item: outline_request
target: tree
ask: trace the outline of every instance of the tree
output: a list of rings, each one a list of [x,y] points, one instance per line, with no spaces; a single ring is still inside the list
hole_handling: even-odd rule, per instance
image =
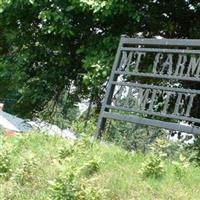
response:
[[[15,100],[12,108],[14,112],[24,116],[31,116],[37,111],[42,111],[49,101],[57,102],[67,90],[68,97],[72,100],[67,102],[75,102],[84,97],[92,97],[95,102],[100,103],[104,89],[103,84],[106,80],[110,72],[120,35],[125,34],[132,36],[136,36],[138,32],[142,32],[143,36],[147,37],[151,37],[155,35],[161,35],[165,37],[188,38],[198,38],[200,35],[199,27],[200,7],[197,0],[137,0],[133,1],[125,0],[70,0],[66,1],[62,0],[1,0],[0,3],[0,48],[0,84],[4,86],[0,89],[0,98],[8,98],[13,95]]]

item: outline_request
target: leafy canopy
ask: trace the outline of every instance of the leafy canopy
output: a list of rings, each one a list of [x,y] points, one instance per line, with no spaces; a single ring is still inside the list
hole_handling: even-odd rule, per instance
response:
[[[110,72],[118,42],[121,34],[127,34],[130,36],[135,36],[140,32],[146,37],[151,37],[155,35],[161,35],[165,37],[178,38],[184,37],[199,38],[200,34],[200,28],[199,16],[200,6],[197,0],[137,0],[133,1],[125,0],[45,0],[41,1],[37,0],[0,0],[0,97],[1,101],[11,100],[5,103],[10,103],[13,112],[26,116],[30,116],[37,111],[43,110],[49,101],[58,102],[60,98],[67,95],[69,99],[70,105],[84,97],[93,96],[93,98],[99,105],[104,89],[103,84],[106,80]]]

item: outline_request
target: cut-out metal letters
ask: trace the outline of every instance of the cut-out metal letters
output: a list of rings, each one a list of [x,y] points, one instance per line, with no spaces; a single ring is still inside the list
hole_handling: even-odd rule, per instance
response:
[[[103,101],[101,111],[98,122],[98,128],[96,133],[96,137],[101,137],[103,130],[104,130],[107,118],[112,119],[152,126],[195,134],[200,134],[200,40],[150,39],[145,39],[129,38],[122,35],[118,48],[104,100]]]

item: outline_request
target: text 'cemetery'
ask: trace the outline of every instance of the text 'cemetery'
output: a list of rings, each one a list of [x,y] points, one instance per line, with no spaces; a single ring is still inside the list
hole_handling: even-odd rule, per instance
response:
[[[195,114],[196,107],[200,102],[200,51],[196,47],[200,47],[200,41],[184,40],[159,40],[126,38],[122,38],[119,46],[118,51],[112,71],[106,95],[102,106],[101,113],[99,118],[97,135],[104,129],[106,118],[108,118],[154,126],[196,134],[200,134],[200,117]],[[180,125],[181,120],[188,124],[188,126]],[[191,49],[193,45],[196,49]],[[182,48],[178,48],[179,44]]]

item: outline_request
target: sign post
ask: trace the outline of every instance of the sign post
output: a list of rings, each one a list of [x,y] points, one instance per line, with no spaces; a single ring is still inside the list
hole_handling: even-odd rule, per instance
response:
[[[104,99],[102,105],[97,127],[96,137],[100,138],[105,128],[107,118],[111,119],[157,127],[172,130],[194,134],[200,134],[200,40],[166,39],[145,39],[129,38],[123,35],[120,40],[117,52]]]

